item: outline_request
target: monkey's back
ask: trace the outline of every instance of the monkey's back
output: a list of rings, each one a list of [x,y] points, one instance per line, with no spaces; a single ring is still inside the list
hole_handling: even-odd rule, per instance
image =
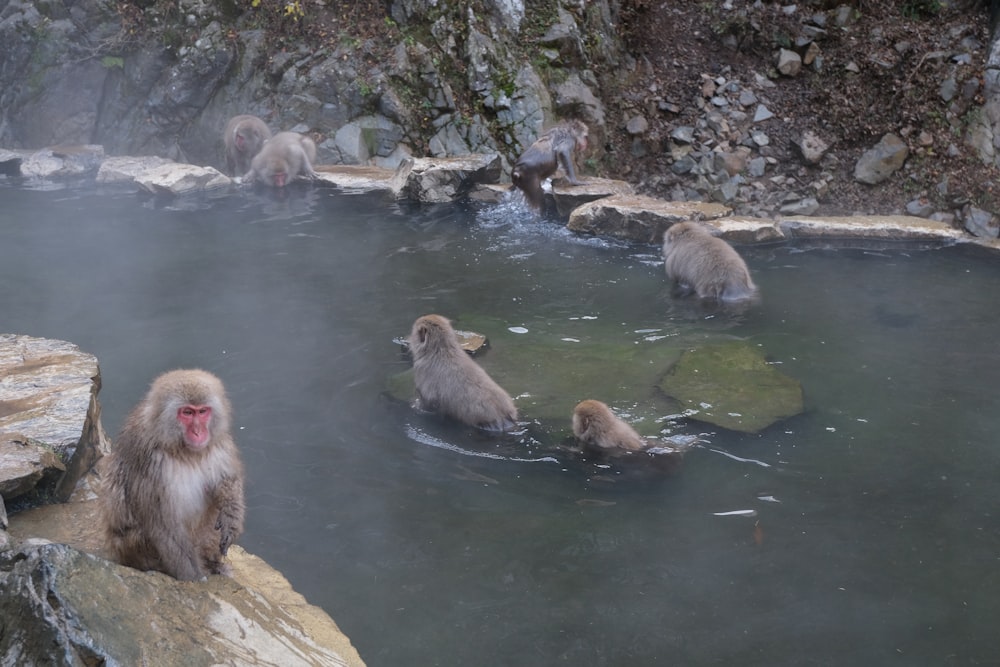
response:
[[[667,277],[693,289],[700,298],[711,298],[725,300],[739,300],[753,297],[757,290],[746,263],[736,250],[724,240],[714,236],[692,223],[675,223],[684,227],[668,229],[663,246],[664,265]]]
[[[418,396],[425,407],[470,425],[488,429],[503,430],[514,425],[517,418],[517,412],[511,397],[477,364],[464,352],[458,344],[443,340],[414,352],[414,379]]]

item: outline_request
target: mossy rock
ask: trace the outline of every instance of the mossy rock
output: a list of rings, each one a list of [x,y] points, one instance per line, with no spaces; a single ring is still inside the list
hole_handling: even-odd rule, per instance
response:
[[[760,349],[740,341],[707,345],[684,353],[679,360],[665,375],[658,386],[668,396],[679,402],[692,418],[735,431],[756,433],[776,422],[803,412],[802,388],[799,382],[781,373],[768,363]]]

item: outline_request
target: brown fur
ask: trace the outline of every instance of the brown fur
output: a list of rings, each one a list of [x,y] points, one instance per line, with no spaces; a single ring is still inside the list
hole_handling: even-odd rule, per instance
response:
[[[676,281],[681,289],[689,293],[693,291],[700,297],[728,301],[754,298],[757,292],[745,261],[725,240],[714,236],[700,224],[691,222],[679,222],[669,227],[664,236],[663,253],[667,277]]]
[[[252,160],[250,169],[243,180],[247,182],[259,181],[269,186],[283,187],[298,177],[313,179],[317,177],[312,165],[316,158],[316,145],[309,137],[293,132],[279,132],[266,142],[260,151]]]
[[[245,513],[243,465],[230,434],[230,406],[220,379],[202,370],[175,370],[155,378],[145,398],[130,412],[109,456],[104,461],[102,512],[107,542],[112,557],[122,564],[145,571],[157,570],[183,580],[199,580],[211,573],[229,574],[224,559],[229,547],[242,533]],[[212,406],[209,443],[199,451],[184,444],[183,429],[176,418],[179,406],[192,403]]]
[[[589,399],[581,402],[575,407],[572,420],[574,434],[578,440],[587,445],[609,450],[641,451],[649,447],[649,443],[629,425],[615,415],[605,403]]]
[[[265,123],[258,117],[244,114],[235,116],[228,121],[223,132],[223,138],[226,162],[228,173],[232,176],[242,175],[249,171],[252,159],[260,150],[266,141],[272,137],[272,133]]]
[[[575,173],[573,158],[576,151],[585,151],[587,146],[588,128],[581,120],[563,121],[549,130],[520,155],[512,171],[512,185],[521,190],[529,204],[536,210],[541,210],[544,196],[541,184],[556,172],[557,168],[561,165],[569,182],[573,185],[580,185]]]
[[[420,317],[414,322],[408,341],[414,364],[414,378],[420,408],[439,413],[470,425],[489,430],[510,430],[516,426],[517,412],[511,397],[463,350],[449,321],[442,316],[431,314]]]

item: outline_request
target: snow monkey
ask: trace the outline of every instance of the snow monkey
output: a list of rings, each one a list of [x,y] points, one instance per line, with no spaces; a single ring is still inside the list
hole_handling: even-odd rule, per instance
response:
[[[408,341],[413,360],[418,407],[450,417],[466,424],[488,430],[505,431],[516,427],[517,411],[511,398],[461,347],[455,332],[447,318],[434,314],[419,317],[414,323]]]
[[[580,402],[575,407],[572,419],[573,433],[581,443],[606,450],[642,451],[651,445],[628,424],[616,416],[605,403],[589,399]]]
[[[512,172],[512,185],[521,190],[529,204],[537,211],[542,210],[543,198],[542,182],[556,172],[557,168],[561,165],[569,182],[573,185],[582,185],[576,178],[573,159],[575,152],[587,150],[588,127],[582,121],[572,120],[563,122],[551,128],[523,152],[514,165]]]
[[[225,126],[223,137],[227,170],[230,176],[240,176],[250,170],[251,161],[265,143],[272,135],[270,130],[260,118],[252,115],[237,115],[230,119]]]
[[[310,179],[317,177],[312,165],[316,158],[316,146],[310,137],[294,132],[279,132],[265,142],[259,153],[252,159],[250,169],[242,179],[248,183],[256,180],[270,186],[283,187],[299,176]]]
[[[124,565],[146,571],[157,570],[182,580],[201,580],[209,574],[229,574],[229,566],[223,561],[229,547],[242,533],[244,521],[244,473],[240,457],[230,434],[230,406],[221,380],[204,370],[174,370],[156,377],[144,399],[129,414],[109,456],[104,460],[102,511],[107,542],[113,558]]]
[[[663,253],[667,277],[676,282],[682,293],[687,294],[694,292],[698,297],[730,301],[754,298],[757,291],[744,260],[726,241],[713,235],[701,224],[690,222],[681,222],[670,225],[664,236]]]

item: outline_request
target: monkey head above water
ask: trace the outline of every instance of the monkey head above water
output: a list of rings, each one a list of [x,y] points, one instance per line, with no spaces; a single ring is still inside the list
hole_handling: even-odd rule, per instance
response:
[[[663,253],[667,277],[676,282],[683,294],[696,293],[699,298],[735,301],[756,298],[757,290],[744,259],[724,240],[712,235],[710,231],[700,224],[692,222],[679,222],[670,226],[664,234]]]
[[[596,400],[588,399],[576,404],[572,419],[573,433],[580,442],[587,445],[607,450],[642,451],[652,445],[629,425],[615,415],[605,403]]]
[[[203,370],[175,370],[156,377],[144,399],[129,414],[109,456],[103,460],[101,506],[107,544],[113,558],[122,564],[145,571],[157,570],[182,580],[201,580],[208,574],[229,574],[229,566],[223,561],[230,546],[242,533],[245,513],[243,464],[230,434],[230,406],[221,380]]]
[[[537,211],[541,211],[544,200],[542,183],[556,172],[561,165],[568,181],[573,185],[581,185],[575,174],[574,154],[587,149],[588,128],[582,121],[572,120],[563,122],[551,128],[523,152],[514,165],[511,176],[513,186],[521,190],[529,204]]]
[[[407,339],[412,357],[417,397],[416,405],[421,409],[441,414],[469,425],[488,430],[507,431],[517,428],[517,411],[511,398],[462,348],[449,321],[440,315],[430,314],[417,318]]]
[[[316,157],[316,145],[308,136],[293,132],[279,132],[266,142],[258,153],[253,157],[249,170],[243,178],[245,183],[259,182],[275,187],[284,187],[296,178],[316,179],[317,175],[313,167]]]
[[[243,114],[235,116],[228,121],[223,132],[223,139],[227,169],[230,176],[241,176],[250,170],[251,161],[261,149],[264,144],[272,135],[271,131],[261,119],[255,116]]]

